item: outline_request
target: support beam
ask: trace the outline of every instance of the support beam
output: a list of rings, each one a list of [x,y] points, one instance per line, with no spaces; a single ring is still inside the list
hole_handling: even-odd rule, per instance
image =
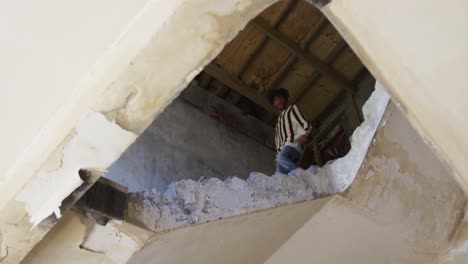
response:
[[[348,80],[340,73],[334,69],[332,67],[315,56],[309,53],[304,50],[298,45],[276,30],[268,26],[266,22],[258,17],[251,21],[252,26],[253,25],[262,32],[271,38],[275,40],[287,49],[298,57],[303,59],[323,73],[331,78],[341,85],[346,89],[353,91],[354,84]]]
[[[323,165],[322,162],[321,152],[318,147],[318,142],[314,141],[313,142],[313,148],[315,159],[316,164],[317,166],[321,166]]]
[[[198,84],[201,88],[206,89],[207,89],[210,84],[212,80],[212,77],[207,74],[202,73],[198,78]]]
[[[251,63],[256,57],[259,52],[263,47],[266,42],[267,38],[267,36],[263,35],[262,36],[259,42],[258,42],[245,61],[243,61],[239,67],[239,68],[235,73],[235,77],[238,78],[242,75]],[[274,19],[273,24],[273,28],[277,28],[281,23],[287,16],[292,9],[297,5],[298,1],[299,0],[290,0],[286,5],[286,6],[278,16]]]
[[[300,89],[299,95],[293,100],[293,104],[299,102],[306,93],[307,92],[309,87],[311,87],[319,80],[322,75],[320,71],[317,71],[306,84],[302,87]],[[347,43],[343,40],[345,39],[341,39],[341,40],[337,45],[330,53],[324,61],[328,64],[332,64],[339,56],[344,50],[347,46]]]
[[[312,121],[313,124],[319,123],[333,112],[340,103],[344,98],[346,95],[346,90],[341,90],[320,112],[318,115],[316,115]]]
[[[248,87],[239,80],[230,75],[223,69],[219,66],[213,63],[211,63],[204,68],[205,72],[226,85],[227,86],[241,94],[262,107],[267,110],[267,111],[276,115],[278,114],[277,110],[274,108],[266,98],[258,93],[252,88]]]
[[[361,70],[357,73],[353,79],[353,84],[354,82],[355,86],[359,86],[358,85],[366,76],[370,74],[370,73],[367,68],[363,65]]]
[[[354,94],[352,94],[348,89],[347,93],[347,97],[350,102],[351,108],[353,112],[354,117],[354,121],[357,128],[361,123],[362,123],[363,119],[361,116],[361,114],[357,106]]]
[[[274,87],[281,81],[292,66],[298,59],[296,55],[291,55],[283,65],[272,81],[271,81],[269,85],[269,89],[273,88]],[[301,43],[300,46],[302,49],[307,50],[308,46],[317,38],[328,23],[327,19],[323,17],[321,21],[320,20],[319,25],[315,31],[311,31]]]

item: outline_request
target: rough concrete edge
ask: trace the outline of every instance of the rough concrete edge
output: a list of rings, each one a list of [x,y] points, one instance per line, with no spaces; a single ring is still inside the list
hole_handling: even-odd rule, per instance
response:
[[[156,241],[159,240],[162,235],[184,229],[192,228],[196,228],[197,226],[206,225],[220,221],[234,221],[238,218],[259,213],[271,212],[274,210],[290,206],[290,204],[286,204],[271,208],[267,208],[243,214],[229,216],[211,221],[203,222],[190,225],[176,227],[176,228],[165,230],[157,232],[153,232],[153,234],[147,241],[140,250],[142,250],[147,246]],[[313,200],[314,206],[314,211],[310,213],[313,216],[333,200],[339,196],[339,199],[346,199],[340,195],[342,194],[337,194],[317,199]],[[312,202],[310,199],[305,201],[298,202],[293,205],[298,205],[303,204],[308,202]]]
[[[177,227],[211,221],[221,218],[253,212],[260,209],[264,209],[318,198],[323,196],[345,191],[353,181],[360,167],[382,118],[389,100],[389,96],[381,85],[377,84],[376,89],[364,107],[366,121],[353,134],[352,149],[346,156],[318,170],[316,175],[299,169],[291,173],[292,176],[276,174],[271,177],[260,173],[252,173],[246,181],[235,177],[226,179],[224,182],[216,178],[202,179],[198,181],[188,180],[179,181],[169,185],[165,193],[151,192],[134,193],[129,195],[129,205],[127,219],[135,224],[156,232],[172,229]]]

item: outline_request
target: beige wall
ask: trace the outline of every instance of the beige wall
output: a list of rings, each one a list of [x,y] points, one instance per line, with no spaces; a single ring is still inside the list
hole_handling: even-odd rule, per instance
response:
[[[174,11],[181,1],[138,0],[134,1],[64,1],[49,0],[38,2],[34,1],[22,2],[2,2],[0,8],[0,18],[2,30],[2,44],[0,69],[2,73],[3,101],[0,105],[2,125],[0,163],[0,210],[32,175],[47,158],[50,153],[70,131],[76,123],[96,101],[105,88],[130,61],[141,48],[148,42],[150,37]]]
[[[468,138],[466,134],[468,127],[466,96],[466,77],[468,73],[468,36],[465,31],[468,24],[468,2],[463,0],[443,1],[430,0],[398,1],[374,0],[334,0],[323,9],[325,13],[344,36],[370,70],[391,92],[413,123],[436,150],[442,159],[450,165],[461,185],[468,191]]]
[[[80,218],[80,215],[74,212],[71,212],[65,216],[61,220],[44,238],[26,257],[21,263],[26,264],[66,263],[73,264],[83,263],[96,264],[113,263],[105,254],[98,252],[94,252],[80,248],[80,246],[83,242],[88,224],[85,219]]]
[[[69,156],[65,171],[56,168],[67,159],[61,153],[64,144],[55,151],[54,155],[50,155],[62,141],[66,142],[74,137],[78,120],[86,115],[105,89],[149,41],[151,37],[173,13],[182,1],[139,0],[135,1],[62,1],[48,0],[43,1],[2,2],[0,6],[1,36],[2,43],[0,68],[2,75],[0,82],[4,94],[0,109],[2,123],[0,161],[0,257],[6,263],[17,263],[42,237],[49,229],[32,229],[32,209],[44,212],[37,214],[39,221],[52,213],[50,205],[57,208],[66,196],[81,183],[76,171],[89,165],[93,168],[104,169],[103,162],[83,162],[82,158],[87,156],[96,161],[105,156],[109,159],[116,158],[125,147],[112,145],[109,156],[96,154],[96,142],[106,142],[97,135],[93,144],[78,144],[88,151],[84,156],[76,152]],[[19,193],[27,182],[34,191],[25,193],[27,199],[19,199]],[[33,175],[41,166],[46,174],[40,174]],[[26,203],[40,200],[40,206]],[[49,172],[57,174],[55,179]],[[43,185],[41,181],[50,183]]]
[[[383,224],[371,213],[345,199],[335,199],[312,218],[275,252],[265,263],[270,264],[299,263],[319,263],[330,264],[353,263],[369,263],[428,264],[432,262],[433,257],[430,253],[417,251],[397,232],[387,225]]]
[[[321,209],[330,199],[320,199],[253,213],[194,226],[186,227],[169,232],[156,235],[153,239],[145,248],[134,256],[129,262],[133,264],[159,263],[164,264],[177,264],[181,263],[204,264],[218,263],[235,264],[255,264],[262,263],[274,252],[295,232],[309,219]]]
[[[39,132],[64,103],[72,100],[74,90],[79,88],[79,83],[88,78],[94,65],[115,43],[133,18],[137,15],[147,1],[83,1],[77,2],[48,0],[39,2],[33,1],[26,2],[10,1],[1,3],[0,16],[2,48],[0,52],[2,59],[0,69],[2,73],[3,101],[0,105],[1,120],[4,128],[15,128],[10,130],[3,129],[0,143],[3,147],[0,158],[0,173],[3,178],[6,172],[34,139]]]
[[[375,143],[369,149],[365,160],[355,180],[345,195],[349,199],[355,203],[374,212],[380,220],[390,226],[394,232],[402,234],[412,247],[422,252],[431,252],[435,254],[448,247],[448,243],[453,237],[456,226],[463,215],[466,198],[463,192],[451,175],[449,171],[425,143],[394,103],[390,103],[375,137]]]

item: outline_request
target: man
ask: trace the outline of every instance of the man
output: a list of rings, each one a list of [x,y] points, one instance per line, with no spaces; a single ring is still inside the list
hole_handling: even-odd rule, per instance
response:
[[[302,155],[304,147],[309,141],[311,127],[296,104],[288,106],[289,95],[287,89],[280,88],[270,92],[269,97],[270,101],[275,108],[281,111],[277,121],[275,135],[275,142],[278,153],[276,159],[277,171],[283,174],[287,174],[298,167],[298,164]]]

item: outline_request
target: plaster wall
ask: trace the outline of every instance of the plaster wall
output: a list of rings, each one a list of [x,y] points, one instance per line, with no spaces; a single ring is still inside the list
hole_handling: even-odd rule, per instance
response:
[[[423,264],[432,263],[432,255],[414,250],[400,233],[394,231],[391,227],[379,222],[372,213],[345,199],[334,199],[332,203],[327,204],[324,208],[307,222],[264,263],[271,264],[294,263],[324,263],[329,264],[352,263],[388,263],[411,264]]]
[[[87,224],[80,218],[79,214],[73,213],[69,213],[62,218],[61,220],[44,238],[25,258],[21,263],[26,264],[30,264],[53,263],[50,261],[57,261],[54,263],[85,263],[95,264],[113,263],[106,255],[82,249],[80,247],[87,229]]]
[[[240,263],[263,263],[274,252],[280,247],[282,243],[301,227],[304,223],[321,209],[331,199],[325,198],[296,204],[225,219],[218,221],[183,228],[169,232],[157,234],[147,245],[128,262],[133,264],[156,263],[172,264],[189,262],[194,264],[217,263],[235,264]]]
[[[16,129],[2,129],[0,142],[2,146],[0,157],[0,210],[13,197],[58,145],[90,107],[98,100],[99,96],[107,86],[149,40],[151,35],[158,30],[179,5],[181,1],[138,0],[134,1],[64,1],[49,0],[38,2],[34,1],[20,2],[2,2],[0,8],[1,35],[2,47],[0,54],[3,58],[0,64],[2,90],[4,99],[0,107],[3,128],[11,127]]]
[[[390,103],[378,129],[374,139],[356,179],[345,194],[347,198],[364,208],[369,209],[377,215],[381,222],[391,226],[394,232],[402,235],[416,251],[436,255],[448,247],[448,243],[452,240],[459,221],[463,215],[466,198],[463,192],[448,170],[413,127],[394,103]]]
[[[273,144],[274,129],[253,118],[242,114],[240,110],[217,97],[194,85],[190,85],[181,95],[182,99],[174,100],[122,155],[109,169],[104,176],[129,188],[130,192],[154,191],[164,192],[168,184],[184,179],[197,180],[202,177],[223,179],[234,176],[245,179],[254,171],[270,174],[274,172],[274,161],[275,153]],[[229,124],[225,124],[214,117],[213,106],[221,111]],[[254,140],[256,135],[264,134],[264,143],[261,138],[256,137],[260,142]]]
[[[448,1],[428,1],[424,0],[406,1],[364,0],[333,0],[323,8],[325,14],[340,32],[377,79],[381,80],[388,89],[412,123],[437,152],[439,156],[451,167],[455,176],[464,189],[468,190],[468,139],[466,135],[468,124],[466,117],[466,77],[468,72],[467,55],[468,36],[465,32],[468,24],[468,3],[462,0]]]

